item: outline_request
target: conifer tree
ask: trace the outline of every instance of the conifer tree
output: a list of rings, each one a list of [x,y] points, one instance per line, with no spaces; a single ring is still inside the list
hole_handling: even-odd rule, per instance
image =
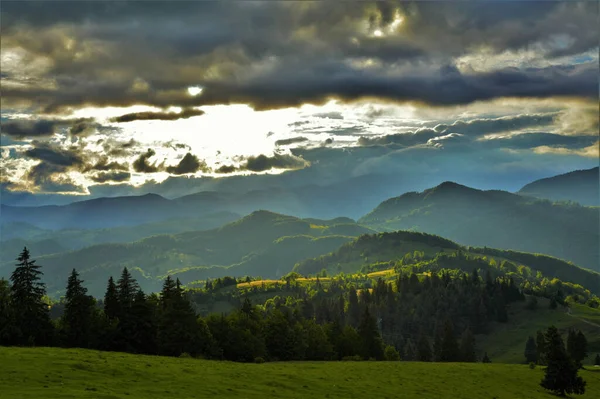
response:
[[[576,332],[574,329],[570,329],[568,334],[567,345],[567,351],[570,357],[574,360],[576,365],[581,369],[583,361],[587,355],[587,340],[584,334],[580,330]]]
[[[95,302],[93,298],[87,295],[87,289],[82,285],[83,280],[79,279],[79,275],[75,269],[73,269],[68,279],[65,300],[64,312],[62,318],[62,323],[65,342],[68,347],[79,347],[86,348],[91,347],[92,343],[91,331],[95,308],[94,309]]]
[[[599,366],[600,366],[600,354],[596,354],[595,360],[594,361],[594,365]]]
[[[537,348],[535,340],[532,336],[529,336],[525,346],[524,355],[527,363],[536,363],[538,359],[537,354]]]
[[[445,362],[456,362],[460,360],[460,352],[459,348],[454,332],[453,326],[451,321],[447,320],[444,326],[443,334],[442,339],[442,348],[440,361]]]
[[[16,337],[14,316],[11,301],[11,289],[8,281],[1,277],[0,282],[0,345],[7,346],[16,343],[13,341]]]
[[[361,352],[363,358],[366,359],[373,358],[379,360],[383,359],[383,342],[380,335],[375,318],[370,313],[368,307],[365,307],[365,311],[361,319],[358,329],[358,333],[361,340]]]
[[[112,320],[117,319],[119,312],[119,301],[117,295],[117,289],[113,277],[111,276],[108,281],[107,288],[104,298],[104,313],[106,317]]]
[[[473,334],[468,327],[463,333],[461,337],[460,347],[460,351],[461,361],[466,362],[476,362],[477,360],[476,355],[476,351],[475,338]]]
[[[491,363],[491,361],[488,356],[487,352],[485,352],[483,357],[482,359],[482,363]]]
[[[574,361],[569,357],[565,348],[564,343],[556,327],[550,326],[544,336],[546,348],[546,358],[547,366],[545,370],[545,374],[540,384],[542,387],[562,396],[566,394],[584,394],[586,382],[578,375],[578,368]]]
[[[432,360],[432,354],[431,347],[429,341],[425,335],[421,333],[418,343],[417,347],[418,353],[418,360],[424,362],[428,362]]]
[[[404,346],[402,359],[406,361],[413,361],[417,360],[418,352],[416,347],[410,338],[408,338]]]
[[[544,335],[542,331],[538,331],[536,337],[536,343],[537,361],[539,365],[545,365],[546,363],[546,343]]]
[[[43,299],[46,293],[45,286],[41,281],[42,271],[40,270],[41,266],[35,264],[36,261],[30,259],[30,254],[26,246],[17,259],[19,262],[16,267],[11,276],[11,301],[14,312],[15,325],[20,337],[17,343],[28,345],[46,345],[50,344],[53,338],[54,328],[49,315],[49,308]]]
[[[348,324],[355,328],[358,326],[360,318],[360,310],[357,293],[356,289],[352,286],[349,290],[348,307]]]

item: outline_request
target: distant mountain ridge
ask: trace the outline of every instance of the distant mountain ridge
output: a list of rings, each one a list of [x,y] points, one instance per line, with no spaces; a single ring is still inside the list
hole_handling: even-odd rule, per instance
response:
[[[528,184],[519,190],[519,194],[527,195],[540,198],[544,198],[556,201],[574,201],[583,205],[600,206],[600,168],[596,167],[585,170],[578,170],[555,176],[538,180]]]
[[[600,209],[576,205],[560,204],[497,190],[482,191],[451,182],[446,182],[420,193],[409,193],[384,201],[372,211],[360,219],[359,223],[371,226],[383,231],[406,230],[418,231],[439,235],[465,245],[510,249],[519,251],[543,253],[571,261],[581,266],[600,271],[599,243],[600,217]]]

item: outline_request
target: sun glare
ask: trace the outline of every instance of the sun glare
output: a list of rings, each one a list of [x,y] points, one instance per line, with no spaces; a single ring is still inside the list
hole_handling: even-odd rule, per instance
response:
[[[198,86],[191,86],[193,87],[188,87],[187,92],[192,96],[196,96],[200,94],[203,90],[203,88]]]

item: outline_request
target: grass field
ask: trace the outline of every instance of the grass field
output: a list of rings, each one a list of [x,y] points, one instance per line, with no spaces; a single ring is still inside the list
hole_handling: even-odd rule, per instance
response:
[[[70,350],[51,348],[0,348],[0,397],[7,399],[36,398],[53,399],[57,398],[136,399],[159,398],[163,399],[214,398],[433,398],[475,399],[479,398],[514,399],[556,398],[538,386],[543,373],[539,368],[532,370],[526,366],[502,364],[447,364],[407,362],[297,362],[250,364],[210,361],[185,358],[171,358],[80,350]],[[581,374],[587,382],[587,393],[577,398],[600,398],[600,371],[583,370]]]

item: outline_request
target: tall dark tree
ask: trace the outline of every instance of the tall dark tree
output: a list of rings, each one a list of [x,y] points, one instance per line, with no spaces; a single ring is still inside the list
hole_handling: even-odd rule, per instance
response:
[[[524,355],[527,363],[536,363],[538,359],[537,354],[537,346],[535,340],[532,336],[529,336],[525,346]]]
[[[358,329],[358,333],[361,340],[361,356],[366,359],[373,358],[379,360],[383,359],[383,343],[377,324],[375,317],[370,314],[368,307],[365,307],[365,310],[362,316]]]
[[[127,316],[133,304],[136,295],[139,289],[139,286],[137,282],[133,277],[126,267],[124,267],[120,278],[117,282],[116,290],[117,292],[117,297],[119,304],[119,319]]]
[[[491,363],[491,361],[489,357],[488,356],[487,352],[485,352],[483,357],[482,359],[482,363]]]
[[[579,369],[583,366],[583,361],[587,355],[587,340],[584,334],[580,330],[578,331],[571,329],[568,334],[567,345],[567,351],[569,355],[575,362]]]
[[[476,347],[475,338],[473,334],[468,327],[463,333],[461,337],[460,346],[460,360],[464,362],[477,362],[476,351]]]
[[[350,287],[349,291],[348,304],[347,314],[348,320],[348,324],[355,328],[358,326],[360,319],[360,309],[359,305],[357,292],[354,287]]]
[[[569,357],[565,348],[564,343],[556,327],[550,326],[544,335],[546,348],[546,358],[547,366],[545,370],[545,374],[540,384],[542,387],[562,396],[566,394],[584,394],[586,382],[578,375],[578,368],[574,361]]]
[[[182,289],[179,280],[175,282],[168,276],[163,285],[160,297],[160,310],[158,314],[158,345],[159,353],[165,355],[177,356],[185,352],[193,355],[198,353],[199,349],[197,339],[197,327],[196,314],[189,301]]]
[[[0,345],[4,345],[6,346],[14,344],[17,335],[13,311],[11,301],[11,290],[9,282],[3,278],[0,281]]]
[[[127,337],[131,347],[135,353],[154,354],[157,352],[157,333],[155,312],[155,308],[146,296],[142,290],[138,290],[135,296],[131,309],[130,319],[131,327],[129,331],[131,335]]]
[[[84,281],[80,279],[77,271],[73,269],[68,279],[65,298],[64,311],[61,321],[62,321],[63,333],[66,346],[87,348],[93,346],[92,330],[95,311],[95,301],[92,297],[87,295],[87,289],[82,285]]]
[[[537,331],[536,339],[536,343],[537,361],[539,365],[545,365],[546,363],[546,342],[544,334],[542,331]]]
[[[460,350],[454,333],[454,329],[451,321],[448,319],[444,325],[442,340],[442,345],[441,356],[440,361],[445,362],[456,362],[460,360]]]
[[[599,366],[600,366],[600,354],[596,354],[595,360],[594,361],[594,365]]]
[[[11,276],[11,301],[14,312],[15,326],[19,333],[19,339],[17,343],[27,345],[48,345],[53,341],[54,327],[50,319],[48,304],[43,300],[46,293],[45,286],[41,281],[43,274],[41,270],[41,266],[35,264],[36,261],[30,259],[30,253],[25,247],[17,259],[19,262],[16,267]]]
[[[417,347],[418,355],[418,360],[424,362],[428,362],[432,360],[432,354],[431,347],[429,341],[425,335],[421,333],[418,343]]]
[[[112,276],[108,279],[108,282],[103,304],[104,306],[104,312],[105,316],[112,320],[117,318],[119,313],[119,300],[117,294],[117,290],[116,285]]]

